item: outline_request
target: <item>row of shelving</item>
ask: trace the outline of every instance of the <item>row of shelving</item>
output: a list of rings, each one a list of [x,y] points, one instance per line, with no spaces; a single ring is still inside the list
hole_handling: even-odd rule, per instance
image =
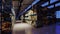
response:
[[[12,0],[6,0],[2,1],[2,3],[3,9],[2,9],[4,12],[11,13],[12,4]]]
[[[1,34],[1,17],[2,5],[2,0],[0,0],[0,34]]]
[[[3,0],[2,3],[2,8],[3,6],[2,11],[2,21],[6,21],[4,20],[8,21],[6,20],[10,18],[8,16],[9,14],[10,13],[11,13],[12,4],[12,0]]]
[[[41,22],[46,24],[51,23],[55,23],[56,18],[55,14],[51,13],[53,14],[47,15],[42,15],[42,14],[37,18],[39,19],[40,17]]]
[[[46,10],[45,11],[43,7],[40,7],[40,5],[38,6],[37,4],[36,8],[37,14],[37,24],[36,22],[37,27],[40,26],[38,27],[45,25],[46,24],[47,25],[51,24],[55,24],[56,20],[56,18],[55,11],[53,10],[51,10],[46,7],[45,6]]]
[[[2,21],[2,25],[1,23],[2,27],[2,34],[6,34],[4,33],[8,34],[7,33],[9,34],[11,34],[7,32],[9,31],[10,33],[11,29],[11,21],[9,13],[11,13],[12,4],[12,0],[3,0],[2,3],[2,8],[3,6],[2,11],[2,17],[1,15]]]

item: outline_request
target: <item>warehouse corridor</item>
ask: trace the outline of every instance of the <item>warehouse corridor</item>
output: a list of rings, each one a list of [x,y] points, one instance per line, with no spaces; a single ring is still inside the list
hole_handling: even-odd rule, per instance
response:
[[[60,34],[60,0],[0,0],[0,34]]]

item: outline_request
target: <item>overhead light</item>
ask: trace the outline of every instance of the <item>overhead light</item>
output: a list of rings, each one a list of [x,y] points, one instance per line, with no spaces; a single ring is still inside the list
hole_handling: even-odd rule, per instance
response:
[[[47,2],[45,3],[40,6],[44,7],[48,5],[50,3]]]
[[[55,2],[59,0],[50,0],[50,4]]]
[[[54,8],[54,5],[50,5],[52,6],[48,6],[48,8]]]
[[[60,3],[55,4],[56,8],[58,6],[60,6]]]

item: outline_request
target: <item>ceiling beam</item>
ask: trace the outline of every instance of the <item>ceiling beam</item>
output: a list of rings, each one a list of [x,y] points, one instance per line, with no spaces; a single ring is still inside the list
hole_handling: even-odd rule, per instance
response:
[[[44,7],[47,7],[55,4],[60,3],[60,1],[56,1],[58,2],[55,2]]]

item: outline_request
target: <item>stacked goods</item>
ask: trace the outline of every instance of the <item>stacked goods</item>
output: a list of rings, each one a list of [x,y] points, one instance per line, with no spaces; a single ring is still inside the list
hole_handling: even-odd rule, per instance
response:
[[[1,34],[10,33],[11,31],[11,23],[9,22],[2,22],[2,31],[3,33]]]
[[[9,34],[9,33],[11,30],[11,21],[10,16],[12,4],[12,0],[2,0],[2,18],[1,16],[2,20],[2,34]]]
[[[8,30],[7,31],[10,29],[11,26],[11,23],[9,22],[3,22],[2,25],[2,31]]]

